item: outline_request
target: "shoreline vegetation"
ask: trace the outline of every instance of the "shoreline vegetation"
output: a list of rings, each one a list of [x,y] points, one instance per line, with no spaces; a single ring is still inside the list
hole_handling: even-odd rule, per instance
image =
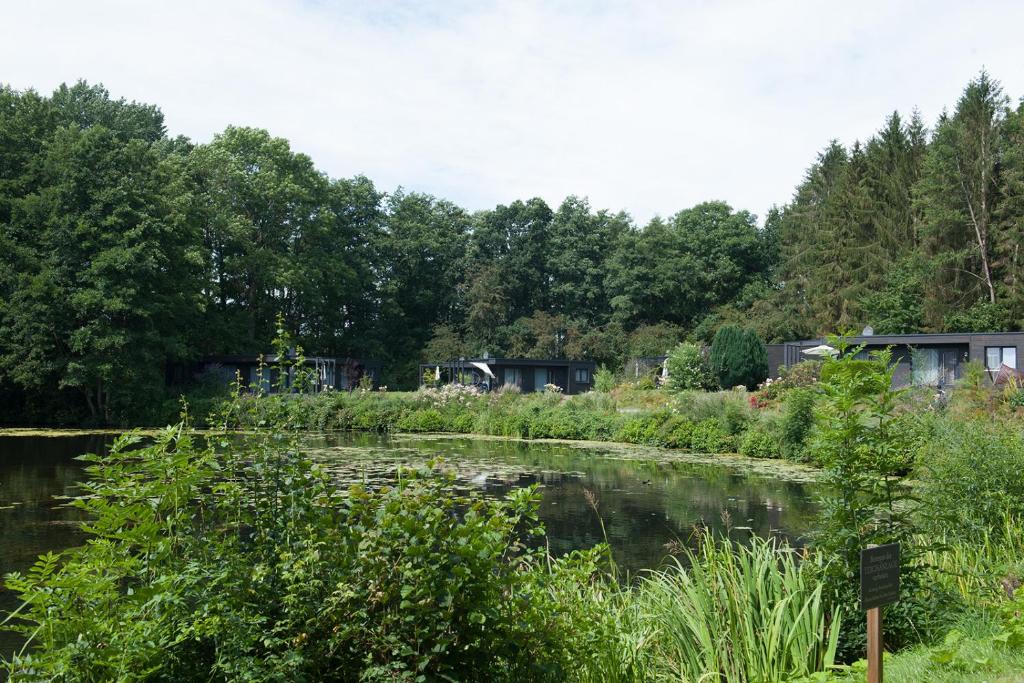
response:
[[[489,678],[496,680],[654,681],[697,680],[710,674],[723,681],[854,681],[863,679],[864,634],[857,593],[857,554],[869,543],[901,542],[902,599],[885,610],[889,681],[983,681],[1024,670],[1024,485],[1017,474],[1024,462],[1016,389],[992,390],[972,371],[943,403],[891,387],[893,366],[886,352],[864,361],[837,341],[843,355],[820,364],[815,380],[783,379],[752,392],[668,393],[620,387],[570,398],[555,394],[479,393],[446,386],[403,394],[383,392],[247,394],[241,390],[214,411],[202,435],[185,422],[144,440],[139,432],[119,436],[109,455],[88,457],[90,478],[75,505],[88,515],[89,544],[46,555],[28,572],[4,578],[25,604],[4,622],[31,642],[4,664],[16,680],[44,680],[74,669],[95,680],[230,678],[395,681]],[[600,436],[650,442],[745,443],[751,434],[767,434],[777,449],[818,465],[825,485],[816,535],[799,551],[776,539],[739,541],[701,531],[660,569],[621,577],[607,544],[556,559],[525,538],[545,533],[537,518],[538,490],[521,488],[498,500],[455,490],[442,463],[400,472],[394,486],[341,488],[303,449],[310,431],[337,426],[371,430],[481,430],[500,436]],[[587,502],[600,520],[600,497],[591,492]],[[786,415],[805,427],[797,443]],[[620,413],[619,400],[648,412]],[[301,362],[290,391],[302,392]]]

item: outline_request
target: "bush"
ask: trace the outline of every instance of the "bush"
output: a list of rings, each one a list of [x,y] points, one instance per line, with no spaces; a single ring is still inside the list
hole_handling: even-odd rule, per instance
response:
[[[712,454],[730,452],[734,451],[734,440],[717,420],[706,420],[696,424],[692,430],[691,439],[691,449],[695,452]]]
[[[934,434],[920,452],[919,476],[923,485],[922,498],[925,503],[926,519],[951,534],[967,539],[1003,528],[1005,516],[1024,516],[1024,439],[1017,430],[998,424],[984,424],[945,419],[937,421]]]
[[[920,556],[926,549],[913,543],[918,521],[914,514],[915,495],[899,476],[906,463],[896,406],[901,392],[890,389],[895,366],[888,351],[883,351],[874,362],[864,363],[848,354],[825,363],[812,447],[815,459],[823,466],[826,489],[813,546],[828,562],[822,577],[828,593],[836,596],[839,604],[856,604],[859,590],[858,578],[860,551],[870,544],[901,543],[901,580],[903,589],[900,602],[887,609],[887,642],[898,648],[916,642],[940,621],[934,611],[937,603],[921,580]],[[864,633],[859,629],[844,632],[841,644],[844,656],[853,658],[863,653]],[[836,370],[826,374],[824,370],[831,365]]]
[[[672,416],[661,425],[659,439],[663,445],[672,448],[687,449],[691,448],[694,428],[694,423],[690,420],[684,417],[676,416]]]
[[[755,412],[750,405],[747,395],[740,391],[721,391],[712,393],[702,392],[687,392],[679,395],[674,402],[679,413],[695,422],[710,420],[718,421],[725,431],[731,435],[738,435],[746,429],[755,416]]]
[[[701,349],[698,345],[690,343],[680,343],[671,350],[666,360],[666,365],[668,373],[668,387],[674,391],[710,389],[713,383],[707,367],[707,362]]]
[[[303,456],[294,432],[260,429],[242,434],[221,431],[202,438],[180,424],[162,431],[143,449],[137,433],[119,437],[108,456],[90,457],[89,478],[75,504],[88,517],[90,542],[61,555],[47,554],[25,575],[9,575],[5,583],[25,601],[16,630],[34,638],[34,649],[15,656],[6,666],[14,680],[63,680],[72,672],[77,680],[138,680],[141,676],[162,680],[349,680],[372,681],[470,680],[485,671],[496,680],[565,680],[576,667],[572,644],[600,615],[580,615],[578,623],[568,621],[555,599],[559,586],[584,584],[595,571],[594,553],[553,561],[524,542],[538,531],[536,489],[517,489],[501,501],[453,491],[452,478],[437,471],[407,472],[395,487],[337,489],[327,474]],[[263,406],[245,402],[241,410],[264,410],[267,424],[295,426],[280,402]]]
[[[415,432],[436,432],[443,431],[446,426],[444,418],[438,410],[433,408],[416,410],[406,414],[399,419],[397,423],[397,428],[402,431]]]
[[[594,388],[597,392],[606,393],[611,392],[616,386],[616,381],[614,373],[603,364],[594,374]]]
[[[814,409],[816,396],[814,392],[808,389],[799,388],[789,391],[784,397],[779,428],[780,454],[787,459],[796,460],[803,460],[807,459],[806,447],[807,441],[815,422]]]
[[[652,445],[663,445],[661,428],[668,416],[664,413],[655,413],[653,414],[629,418],[622,426],[616,436],[617,440],[629,443]]]
[[[828,360],[823,363],[820,370],[820,382],[833,384],[847,382],[855,382],[862,397],[881,393],[890,387],[882,385],[889,379],[884,366],[878,360],[845,358],[841,363],[837,360]]]
[[[755,458],[777,458],[781,456],[779,442],[777,436],[766,431],[757,429],[753,429],[745,433],[740,443],[738,451],[742,455]]]
[[[731,325],[725,325],[716,332],[711,348],[709,359],[712,374],[720,386],[727,389],[740,386],[753,390],[768,377],[767,351],[764,344],[756,332]]]

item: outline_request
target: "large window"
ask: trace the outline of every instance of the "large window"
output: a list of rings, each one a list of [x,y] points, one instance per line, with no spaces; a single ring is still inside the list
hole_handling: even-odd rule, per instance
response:
[[[588,368],[577,368],[575,371],[575,382],[579,384],[590,384],[590,372]]]
[[[964,355],[962,350],[941,347],[933,348],[924,347],[911,350],[911,372],[913,384],[931,386],[951,386],[961,375],[960,359]]]
[[[504,368],[504,384],[511,385],[522,386],[523,380],[522,372],[521,368]]]
[[[996,347],[985,347],[986,368],[992,371],[996,371],[1003,365],[1016,369],[1017,364],[1016,351],[1016,346]]]

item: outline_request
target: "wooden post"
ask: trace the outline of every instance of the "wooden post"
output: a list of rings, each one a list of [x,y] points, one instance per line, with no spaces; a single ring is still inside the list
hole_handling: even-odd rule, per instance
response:
[[[875,607],[867,611],[867,662],[868,666],[867,677],[867,683],[883,683],[883,644],[881,607]]]

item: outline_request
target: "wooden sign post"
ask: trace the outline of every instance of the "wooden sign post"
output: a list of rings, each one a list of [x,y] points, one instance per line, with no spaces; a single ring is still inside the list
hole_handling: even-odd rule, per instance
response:
[[[882,622],[881,607],[899,601],[900,583],[900,544],[888,544],[880,546],[872,545],[861,551],[860,562],[861,594],[861,608],[867,612],[867,660],[868,666],[867,683],[883,683],[882,657],[883,649]]]

